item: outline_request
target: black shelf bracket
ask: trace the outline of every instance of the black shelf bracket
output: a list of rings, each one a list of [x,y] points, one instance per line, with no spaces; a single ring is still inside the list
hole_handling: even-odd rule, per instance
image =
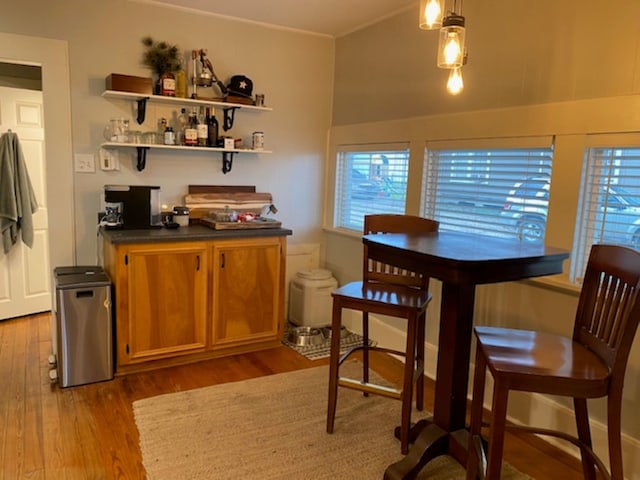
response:
[[[146,165],[146,159],[147,151],[148,151],[150,147],[138,146],[137,148],[136,146],[137,152],[137,163],[136,167],[138,171],[143,171]]]
[[[235,114],[235,110],[239,108],[240,107],[229,107],[223,109],[224,115],[223,127],[224,131],[227,131],[233,127]]]
[[[223,163],[222,170],[223,174],[225,174],[231,171],[232,167],[233,158],[236,152],[224,152],[222,153],[223,157]]]
[[[136,120],[138,124],[142,124],[144,122],[146,114],[146,108],[147,100],[149,100],[149,97],[145,97],[137,100],[137,116]]]

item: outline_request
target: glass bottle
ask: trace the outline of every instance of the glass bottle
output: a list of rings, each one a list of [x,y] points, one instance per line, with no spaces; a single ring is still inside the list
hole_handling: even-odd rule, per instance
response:
[[[208,127],[205,121],[204,106],[199,106],[199,112],[197,118],[197,145],[200,146],[206,147],[208,142]]]
[[[176,141],[178,145],[185,145],[185,130],[189,122],[189,117],[186,112],[186,108],[181,108],[181,112],[178,116],[177,128],[176,135]]]
[[[175,97],[186,98],[187,96],[187,76],[185,71],[183,67],[183,62],[184,61],[180,60],[180,64],[177,71],[175,73]]]
[[[207,107],[206,110],[206,121],[208,129],[208,137],[207,146],[212,147],[218,147],[218,140],[219,126],[217,120],[215,116],[215,109]]]
[[[166,130],[168,123],[166,119],[167,118],[160,118],[159,121],[157,133],[157,137],[159,141],[159,143],[164,143],[164,134]]]
[[[164,132],[164,144],[167,145],[175,145],[175,133],[172,127],[171,126],[167,126]]]
[[[167,96],[175,96],[176,94],[175,89],[176,91],[176,82],[175,77],[173,73],[169,71],[170,72],[164,72],[160,77],[160,95]]]
[[[198,142],[197,123],[197,115],[196,108],[194,107],[189,118],[189,121],[185,129],[185,145],[190,146],[197,146]]]

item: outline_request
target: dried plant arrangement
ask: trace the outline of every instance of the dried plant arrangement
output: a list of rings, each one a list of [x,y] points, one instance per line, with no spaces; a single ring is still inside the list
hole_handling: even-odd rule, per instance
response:
[[[178,46],[169,44],[163,41],[155,41],[149,36],[142,38],[142,42],[146,49],[143,54],[142,63],[159,76],[167,72],[174,72],[178,70],[181,64],[180,53]]]

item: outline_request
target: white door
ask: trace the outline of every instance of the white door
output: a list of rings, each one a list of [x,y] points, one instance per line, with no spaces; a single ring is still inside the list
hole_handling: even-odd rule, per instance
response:
[[[6,255],[0,247],[0,320],[50,310],[51,306],[51,286],[49,253],[45,150],[44,138],[43,94],[38,91],[4,87],[0,87],[0,136],[10,129],[18,135],[31,181],[38,204],[38,209],[34,216],[34,246],[30,248],[23,244],[20,238]]]

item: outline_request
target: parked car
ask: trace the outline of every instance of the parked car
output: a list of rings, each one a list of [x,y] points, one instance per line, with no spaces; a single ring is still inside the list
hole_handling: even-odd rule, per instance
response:
[[[510,220],[515,227],[520,238],[526,241],[532,242],[541,242],[544,238],[548,208],[550,182],[545,178],[532,178],[515,184],[513,188],[509,193],[507,197],[503,208],[502,215]]]
[[[594,219],[595,223],[601,222],[606,214],[606,218],[601,237],[593,241],[621,244],[640,249],[640,196],[633,194],[624,188],[616,185],[601,187]],[[541,242],[544,238],[547,217],[550,185],[548,180],[544,178],[534,178],[514,184],[514,189],[510,191],[503,208],[502,215],[510,220],[520,238],[530,242]]]

